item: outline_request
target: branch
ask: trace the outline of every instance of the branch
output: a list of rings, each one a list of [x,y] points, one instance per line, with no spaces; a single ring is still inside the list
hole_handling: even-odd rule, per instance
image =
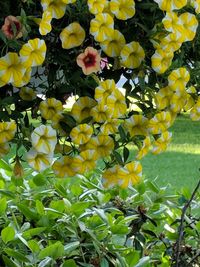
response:
[[[188,201],[184,206],[182,209],[182,211],[180,225],[178,232],[178,238],[176,248],[175,257],[176,255],[175,260],[175,267],[179,267],[179,261],[180,251],[181,243],[183,238],[184,226],[184,220],[186,212],[194,198],[200,186],[200,179],[199,181],[191,196],[191,197]]]

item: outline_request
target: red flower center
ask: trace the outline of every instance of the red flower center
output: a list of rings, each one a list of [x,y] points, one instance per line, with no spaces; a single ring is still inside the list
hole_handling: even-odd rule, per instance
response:
[[[20,30],[21,26],[19,22],[13,21],[12,21],[8,27],[8,30],[9,34],[14,35],[15,34],[16,35]],[[15,31],[16,29],[16,33]]]
[[[95,55],[90,53],[88,53],[88,55],[84,58],[83,62],[84,60],[85,67],[90,67],[95,65],[96,60],[95,59]]]

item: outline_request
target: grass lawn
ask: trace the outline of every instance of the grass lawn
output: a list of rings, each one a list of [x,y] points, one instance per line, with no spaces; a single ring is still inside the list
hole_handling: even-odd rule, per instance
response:
[[[170,130],[173,134],[172,141],[167,150],[167,151],[159,155],[155,155],[149,154],[142,160],[143,169],[143,173],[146,178],[154,180],[157,176],[157,183],[163,186],[169,183],[175,188],[179,189],[182,187],[187,187],[192,190],[195,186],[200,178],[200,122],[195,122],[191,121],[187,115],[180,115],[176,120],[174,125]]]

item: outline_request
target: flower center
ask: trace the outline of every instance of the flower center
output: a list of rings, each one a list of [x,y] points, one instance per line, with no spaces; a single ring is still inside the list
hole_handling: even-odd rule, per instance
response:
[[[20,23],[15,21],[16,22],[11,22],[11,23],[8,28],[8,30],[9,34],[15,35],[14,34],[16,35],[20,30]]]
[[[84,59],[84,63],[86,67],[89,67],[94,65],[95,63],[95,56],[92,54],[88,54]]]

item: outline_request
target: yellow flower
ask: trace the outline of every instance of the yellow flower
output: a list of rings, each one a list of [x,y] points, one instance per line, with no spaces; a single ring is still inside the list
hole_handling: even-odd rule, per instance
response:
[[[159,138],[155,141],[153,145],[154,145],[152,149],[152,153],[155,154],[159,154],[167,149],[167,147],[171,140],[172,134],[171,132],[166,131],[164,132],[163,132]]]
[[[5,55],[5,56],[0,58],[0,76],[3,84],[6,83],[15,83],[20,82],[26,70],[21,62],[20,58],[18,57],[17,53],[11,52],[10,52]]]
[[[174,52],[176,51],[181,47],[182,43],[182,39],[179,34],[173,33],[171,33],[166,36],[167,37],[162,38],[160,44],[159,44],[161,49],[166,50],[170,50],[168,51]]]
[[[122,188],[126,188],[130,185],[135,185],[139,183],[141,179],[142,175],[142,165],[137,161],[133,161],[129,163],[128,163],[123,167],[122,167],[118,170],[119,184]]]
[[[32,70],[31,67],[30,67],[26,68],[26,69],[23,75],[21,80],[16,81],[12,82],[12,85],[16,87],[21,87],[29,83],[31,78],[31,74]]]
[[[123,35],[120,31],[116,30],[113,30],[110,35],[109,38],[104,41],[101,42],[100,45],[105,54],[111,57],[115,57],[119,56],[121,51],[125,44],[125,39]]]
[[[108,135],[116,133],[118,131],[119,121],[116,119],[111,119],[107,120],[103,125],[102,124],[100,128],[101,134],[106,135]]]
[[[164,109],[170,105],[170,101],[173,94],[173,92],[169,86],[167,86],[165,87],[160,89],[155,95],[155,101],[156,107],[160,110]]]
[[[187,93],[186,96],[186,102],[184,106],[184,111],[189,111],[192,107],[193,109],[194,104],[195,106],[195,101],[191,95]]]
[[[182,37],[182,33],[181,32],[183,31],[183,27],[180,20],[178,16],[175,12],[167,12],[165,16],[162,21],[163,24],[165,29],[170,32],[175,33],[178,37]]]
[[[107,13],[100,13],[102,14],[97,14],[94,19],[91,20],[90,25],[90,34],[93,35],[94,39],[98,42],[100,42],[104,41],[109,38],[112,33],[114,29],[114,21],[112,17]]]
[[[192,6],[195,10],[196,14],[199,14],[200,12],[200,0],[190,0],[191,7]]]
[[[116,17],[117,18],[121,20],[126,20],[134,16],[135,14],[135,4],[134,0],[111,0],[110,3],[110,9],[111,11]]]
[[[46,45],[44,40],[37,38],[29,40],[26,44],[24,44],[19,52],[21,58],[23,63],[26,67],[28,67],[32,66],[32,67],[36,66],[40,66],[44,62],[46,54]]]
[[[158,2],[159,7],[161,10],[170,12],[172,10],[176,9],[180,9],[184,7],[186,4],[187,6],[187,0],[154,0],[157,4]]]
[[[101,81],[97,87],[95,89],[95,98],[98,103],[105,102],[106,102],[108,96],[113,93],[116,89],[116,85],[114,80],[110,79],[108,79],[104,81]]]
[[[194,105],[190,112],[190,117],[192,120],[193,121],[200,121],[200,97],[198,97],[197,103]]]
[[[56,131],[50,126],[49,126],[42,125],[36,128],[35,128],[31,135],[31,141],[32,145],[36,151],[40,153],[47,154],[53,153],[54,150],[57,142]]]
[[[187,84],[190,79],[190,75],[186,68],[185,67],[181,67],[181,68],[176,69],[172,71],[168,77],[168,83],[171,89],[175,91],[181,91],[185,90],[185,88]]]
[[[63,3],[67,4],[71,4],[76,2],[76,0],[62,0]]]
[[[111,168],[106,169],[103,173],[102,175],[102,179],[103,185],[105,188],[111,188],[111,187],[116,185],[119,184],[118,172],[120,168],[120,166],[118,165],[116,165]]]
[[[108,96],[107,101],[106,101],[108,109],[111,111],[110,114],[111,117],[112,115],[112,118],[118,118],[124,115],[125,115],[126,111],[127,111],[127,107],[125,99],[125,97],[117,88],[112,94]]]
[[[167,130],[171,125],[171,119],[172,121],[171,115],[169,111],[164,111],[157,113],[149,122],[148,127],[149,131],[153,134],[159,134]]]
[[[125,45],[122,49],[120,54],[121,60],[121,62],[122,66],[133,69],[136,68],[138,68],[143,60],[144,60],[145,56],[144,50],[143,49],[138,42],[134,42],[134,41],[130,43]]]
[[[50,167],[52,163],[53,159],[53,154],[49,153],[48,154],[40,153],[37,151],[33,149],[32,149],[27,152],[26,157],[28,164],[34,169],[39,172],[40,172]]]
[[[74,144],[81,145],[87,143],[91,137],[93,133],[93,129],[92,126],[85,124],[81,124],[77,126],[72,129],[70,133],[70,136]]]
[[[102,12],[104,9],[106,2],[106,0],[88,0],[87,2],[90,13],[91,13],[95,15],[99,13],[103,13]]]
[[[51,23],[52,17],[50,12],[49,11],[45,11],[42,16],[42,18],[39,25],[39,31],[41,35],[47,35],[50,31],[51,33],[52,28]]]
[[[182,38],[184,42],[187,41],[192,41],[194,38],[195,37],[198,25],[198,21],[195,15],[188,12],[184,12],[186,13],[182,13],[179,17],[180,22],[183,28],[182,33]]]
[[[112,109],[106,105],[105,105],[104,102],[97,104],[96,106],[91,109],[90,116],[92,116],[94,121],[99,123],[103,123],[109,119],[112,115],[111,116],[112,112]]]
[[[142,135],[146,136],[148,133],[147,125],[149,120],[142,115],[132,115],[131,117],[125,120],[124,124],[124,128],[129,132],[131,137],[135,136],[136,135]]]
[[[75,172],[79,174],[84,174],[88,172],[89,171],[94,170],[94,169],[96,165],[96,161],[98,157],[97,154],[98,153],[94,150],[89,150],[91,149],[83,151],[80,154],[73,159],[72,167]]]
[[[142,147],[140,148],[136,156],[136,159],[139,160],[143,158],[149,151],[151,145],[151,141],[149,136],[147,136],[143,141]]]
[[[78,22],[74,22],[68,25],[68,26],[64,28],[60,34],[60,38],[62,43],[62,47],[65,49],[69,49],[80,46],[83,42],[85,38],[85,31]]]
[[[90,112],[93,107],[96,106],[97,102],[91,98],[86,96],[85,97],[81,97],[76,101],[72,107],[71,114],[75,120],[79,123],[80,123],[85,119],[89,117],[90,117]]]
[[[14,138],[16,131],[17,128],[16,125],[15,121],[10,121],[12,122],[0,122],[0,144],[2,144],[6,143]]]
[[[41,4],[43,8],[43,11],[48,11],[51,15],[52,18],[60,19],[61,18],[64,16],[66,8],[66,2],[65,4],[63,0],[41,0]]]
[[[187,100],[187,95],[186,91],[178,91],[174,93],[171,98],[170,103],[170,110],[173,112],[177,113],[181,111],[185,105]]]
[[[22,87],[20,90],[19,95],[21,98],[22,99],[26,101],[31,101],[35,99],[36,98],[36,94],[34,90],[32,88],[26,87]]]
[[[39,109],[41,113],[41,115],[44,119],[48,120],[52,120],[55,115],[62,112],[63,110],[62,102],[54,98],[47,98],[47,99],[40,102]]]
[[[4,157],[7,153],[8,155],[9,150],[10,152],[10,147],[8,143],[4,143],[0,144],[0,157]]]
[[[173,52],[169,51],[164,51],[161,49],[157,49],[151,59],[152,63],[152,67],[156,73],[161,74],[165,72],[170,66],[172,62],[173,56],[174,56]]]
[[[69,156],[64,156],[59,159],[56,160],[52,166],[52,168],[56,176],[63,178],[64,177],[71,177],[75,175],[76,174],[72,167],[73,162],[73,158]]]
[[[99,135],[95,137],[93,137],[91,138],[87,144],[86,142],[85,149],[88,150],[88,149],[96,151],[98,153],[98,157],[101,158],[105,157],[110,155],[111,152],[114,148],[114,143],[113,139],[109,136],[105,135]]]

